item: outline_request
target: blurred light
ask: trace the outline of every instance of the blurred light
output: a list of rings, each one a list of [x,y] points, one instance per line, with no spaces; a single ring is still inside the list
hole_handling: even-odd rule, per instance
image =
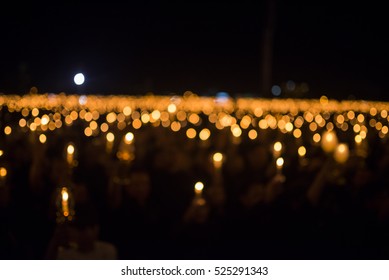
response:
[[[300,146],[298,149],[298,153],[300,157],[302,157],[306,155],[306,148],[304,146]]]
[[[296,85],[294,81],[290,80],[288,80],[286,84],[286,87],[288,91],[294,91],[296,87]]]
[[[280,86],[276,85],[273,85],[271,89],[271,93],[275,96],[280,96],[281,94],[281,90]]]
[[[110,133],[107,133],[106,138],[107,141],[112,143],[114,141],[115,137],[113,133],[112,132],[108,132]]]
[[[43,144],[46,142],[47,138],[45,134],[40,134],[39,139],[39,141]]]
[[[3,167],[0,167],[0,177],[4,177],[3,178],[7,175],[7,169]]]
[[[124,140],[126,144],[131,144],[134,139],[134,134],[130,132],[128,132],[125,136]]]
[[[195,138],[197,133],[195,129],[191,128],[189,128],[186,132],[187,137],[190,139],[191,139]]]
[[[176,112],[177,108],[175,104],[171,103],[172,104],[169,104],[167,109],[169,113],[172,113]]]
[[[74,77],[74,83],[77,85],[81,85],[85,82],[85,78],[83,74],[81,73],[77,73]]]
[[[228,93],[226,92],[218,92],[216,95],[215,102],[218,103],[224,103],[228,101],[230,97]]]
[[[248,134],[248,137],[252,140],[256,139],[258,135],[257,131],[255,129],[251,129]]]
[[[12,132],[12,130],[10,126],[6,126],[4,129],[4,133],[7,135],[10,135]]]
[[[205,185],[201,182],[196,182],[195,187],[194,185],[195,193],[197,194],[201,194],[203,190],[204,186]]]
[[[199,134],[199,138],[204,141],[208,139],[210,137],[210,133],[211,134],[209,129],[205,128],[201,130]]]
[[[75,150],[74,146],[71,144],[70,143],[67,147],[67,153],[71,155],[74,154]]]
[[[87,102],[87,96],[85,95],[81,95],[79,98],[79,104],[81,105],[85,105]],[[82,80],[81,85],[83,82]]]

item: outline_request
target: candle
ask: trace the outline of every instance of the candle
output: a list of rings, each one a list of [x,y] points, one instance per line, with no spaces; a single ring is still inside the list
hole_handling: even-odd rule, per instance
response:
[[[7,173],[7,169],[4,167],[0,167],[0,179],[1,185],[3,185],[6,179]]]
[[[72,166],[74,162],[74,158],[75,148],[73,144],[69,144],[67,147],[67,161],[70,166]]]
[[[327,131],[323,133],[322,138],[321,146],[323,150],[327,153],[329,153],[333,152],[336,148],[338,144],[338,140],[336,135],[334,131]]]
[[[278,141],[274,143],[273,148],[273,154],[274,158],[278,158],[281,154],[282,148],[282,143]]]
[[[203,183],[199,181],[199,182],[196,183],[194,187],[194,190],[197,197],[201,197],[202,196],[203,188],[204,188],[204,184]]]
[[[347,144],[344,143],[340,143],[336,148],[334,154],[334,159],[339,163],[344,163],[348,160],[349,156],[349,149]]]
[[[61,195],[62,199],[61,203],[62,211],[64,217],[68,217],[69,215],[69,205],[68,201],[69,199],[69,195],[68,191],[66,187],[63,187],[61,191]]]
[[[130,132],[128,132],[124,137],[122,142],[121,142],[119,150],[117,154],[118,158],[126,162],[129,162],[134,159],[134,134]]]
[[[277,170],[278,173],[281,174],[284,163],[284,159],[282,157],[278,157],[280,158],[277,158],[276,162]]]
[[[218,152],[213,155],[213,163],[215,170],[220,170],[222,166],[223,158],[223,154]]]
[[[107,153],[110,153],[112,149],[115,138],[115,136],[112,132],[108,132],[110,133],[107,133],[106,138],[106,149]]]
[[[306,152],[306,148],[304,146],[300,146],[298,149],[299,160],[299,164],[304,166],[305,165],[307,164],[307,159],[305,158]]]

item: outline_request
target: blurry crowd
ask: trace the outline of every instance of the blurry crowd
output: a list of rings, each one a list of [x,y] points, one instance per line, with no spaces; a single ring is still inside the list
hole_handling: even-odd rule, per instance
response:
[[[129,162],[120,161],[116,156],[117,146],[125,131],[118,131],[112,151],[107,151],[104,135],[87,138],[77,124],[47,133],[47,142],[43,144],[38,141],[38,134],[17,132],[16,128],[12,134],[1,136],[1,148],[5,153],[0,157],[1,165],[7,167],[7,176],[0,184],[0,258],[6,259],[244,259],[387,259],[389,255],[389,189],[387,172],[389,168],[389,148],[386,141],[373,135],[369,138],[366,157],[351,152],[348,162],[339,164],[319,146],[306,140],[307,153],[303,160],[296,152],[300,143],[293,138],[276,130],[260,130],[258,139],[252,140],[244,136],[234,139],[229,130],[212,130],[209,140],[188,139],[183,131],[173,132],[167,128],[145,126],[133,131],[135,138],[135,158]],[[74,197],[74,216],[72,221],[59,223],[57,219],[58,188],[67,186]],[[272,151],[274,141],[280,141],[284,144],[283,157],[285,161],[282,171],[277,171]],[[76,164],[70,168],[63,154],[69,141],[74,142]],[[211,159],[214,152],[223,152],[224,160],[220,171],[215,170]],[[204,189],[200,197],[194,193],[194,186],[197,181],[203,182]]]

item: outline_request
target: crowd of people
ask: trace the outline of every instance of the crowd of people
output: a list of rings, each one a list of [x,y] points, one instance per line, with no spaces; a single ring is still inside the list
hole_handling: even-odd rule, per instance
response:
[[[386,172],[389,167],[389,150],[385,139],[380,139],[373,133],[367,138],[369,151],[365,157],[352,153],[346,163],[338,163],[318,145],[306,143],[307,153],[303,161],[298,157],[296,140],[276,130],[260,130],[258,139],[252,140],[242,135],[239,141],[233,140],[229,130],[214,130],[208,140],[188,139],[184,131],[172,132],[169,128],[145,126],[133,131],[135,138],[135,158],[129,162],[123,162],[116,157],[117,142],[109,153],[103,136],[85,137],[76,124],[47,133],[47,142],[43,144],[37,141],[38,134],[14,131],[11,135],[3,135],[1,148],[4,152],[0,159],[3,166],[7,167],[7,175],[0,187],[0,214],[1,220],[0,253],[1,259],[372,259],[389,258],[389,244],[386,235],[389,228],[389,189]],[[58,211],[56,202],[59,187],[67,186],[74,197],[74,219],[60,224],[57,219]],[[285,163],[281,172],[276,167],[272,153],[272,143],[281,140],[284,144],[283,156]],[[70,167],[64,156],[65,147],[70,140],[76,147],[76,164]],[[225,159],[218,176],[210,159],[213,152],[222,152]],[[194,184],[199,181],[203,182],[204,188],[200,198],[194,191]],[[121,139],[119,133],[115,139]]]

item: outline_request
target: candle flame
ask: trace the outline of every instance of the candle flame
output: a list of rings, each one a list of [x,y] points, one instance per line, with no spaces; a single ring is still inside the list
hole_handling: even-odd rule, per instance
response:
[[[62,196],[62,200],[65,202],[67,202],[69,197],[68,190],[67,192],[67,188],[62,188],[61,194]]]
[[[204,186],[205,185],[201,182],[197,182],[194,187],[195,189],[195,193],[197,194],[201,194],[203,190]]]
[[[284,159],[281,157],[279,157],[276,161],[277,168],[278,166],[279,168],[283,166],[284,162]]]
[[[3,167],[1,167],[0,170],[0,177],[4,177],[3,178],[7,175],[7,169]]]
[[[67,148],[67,153],[71,155],[74,154],[75,149],[73,145],[71,144],[69,144]]]
[[[125,136],[124,140],[126,144],[130,144],[132,143],[134,138],[134,134],[130,132],[128,132]]]

